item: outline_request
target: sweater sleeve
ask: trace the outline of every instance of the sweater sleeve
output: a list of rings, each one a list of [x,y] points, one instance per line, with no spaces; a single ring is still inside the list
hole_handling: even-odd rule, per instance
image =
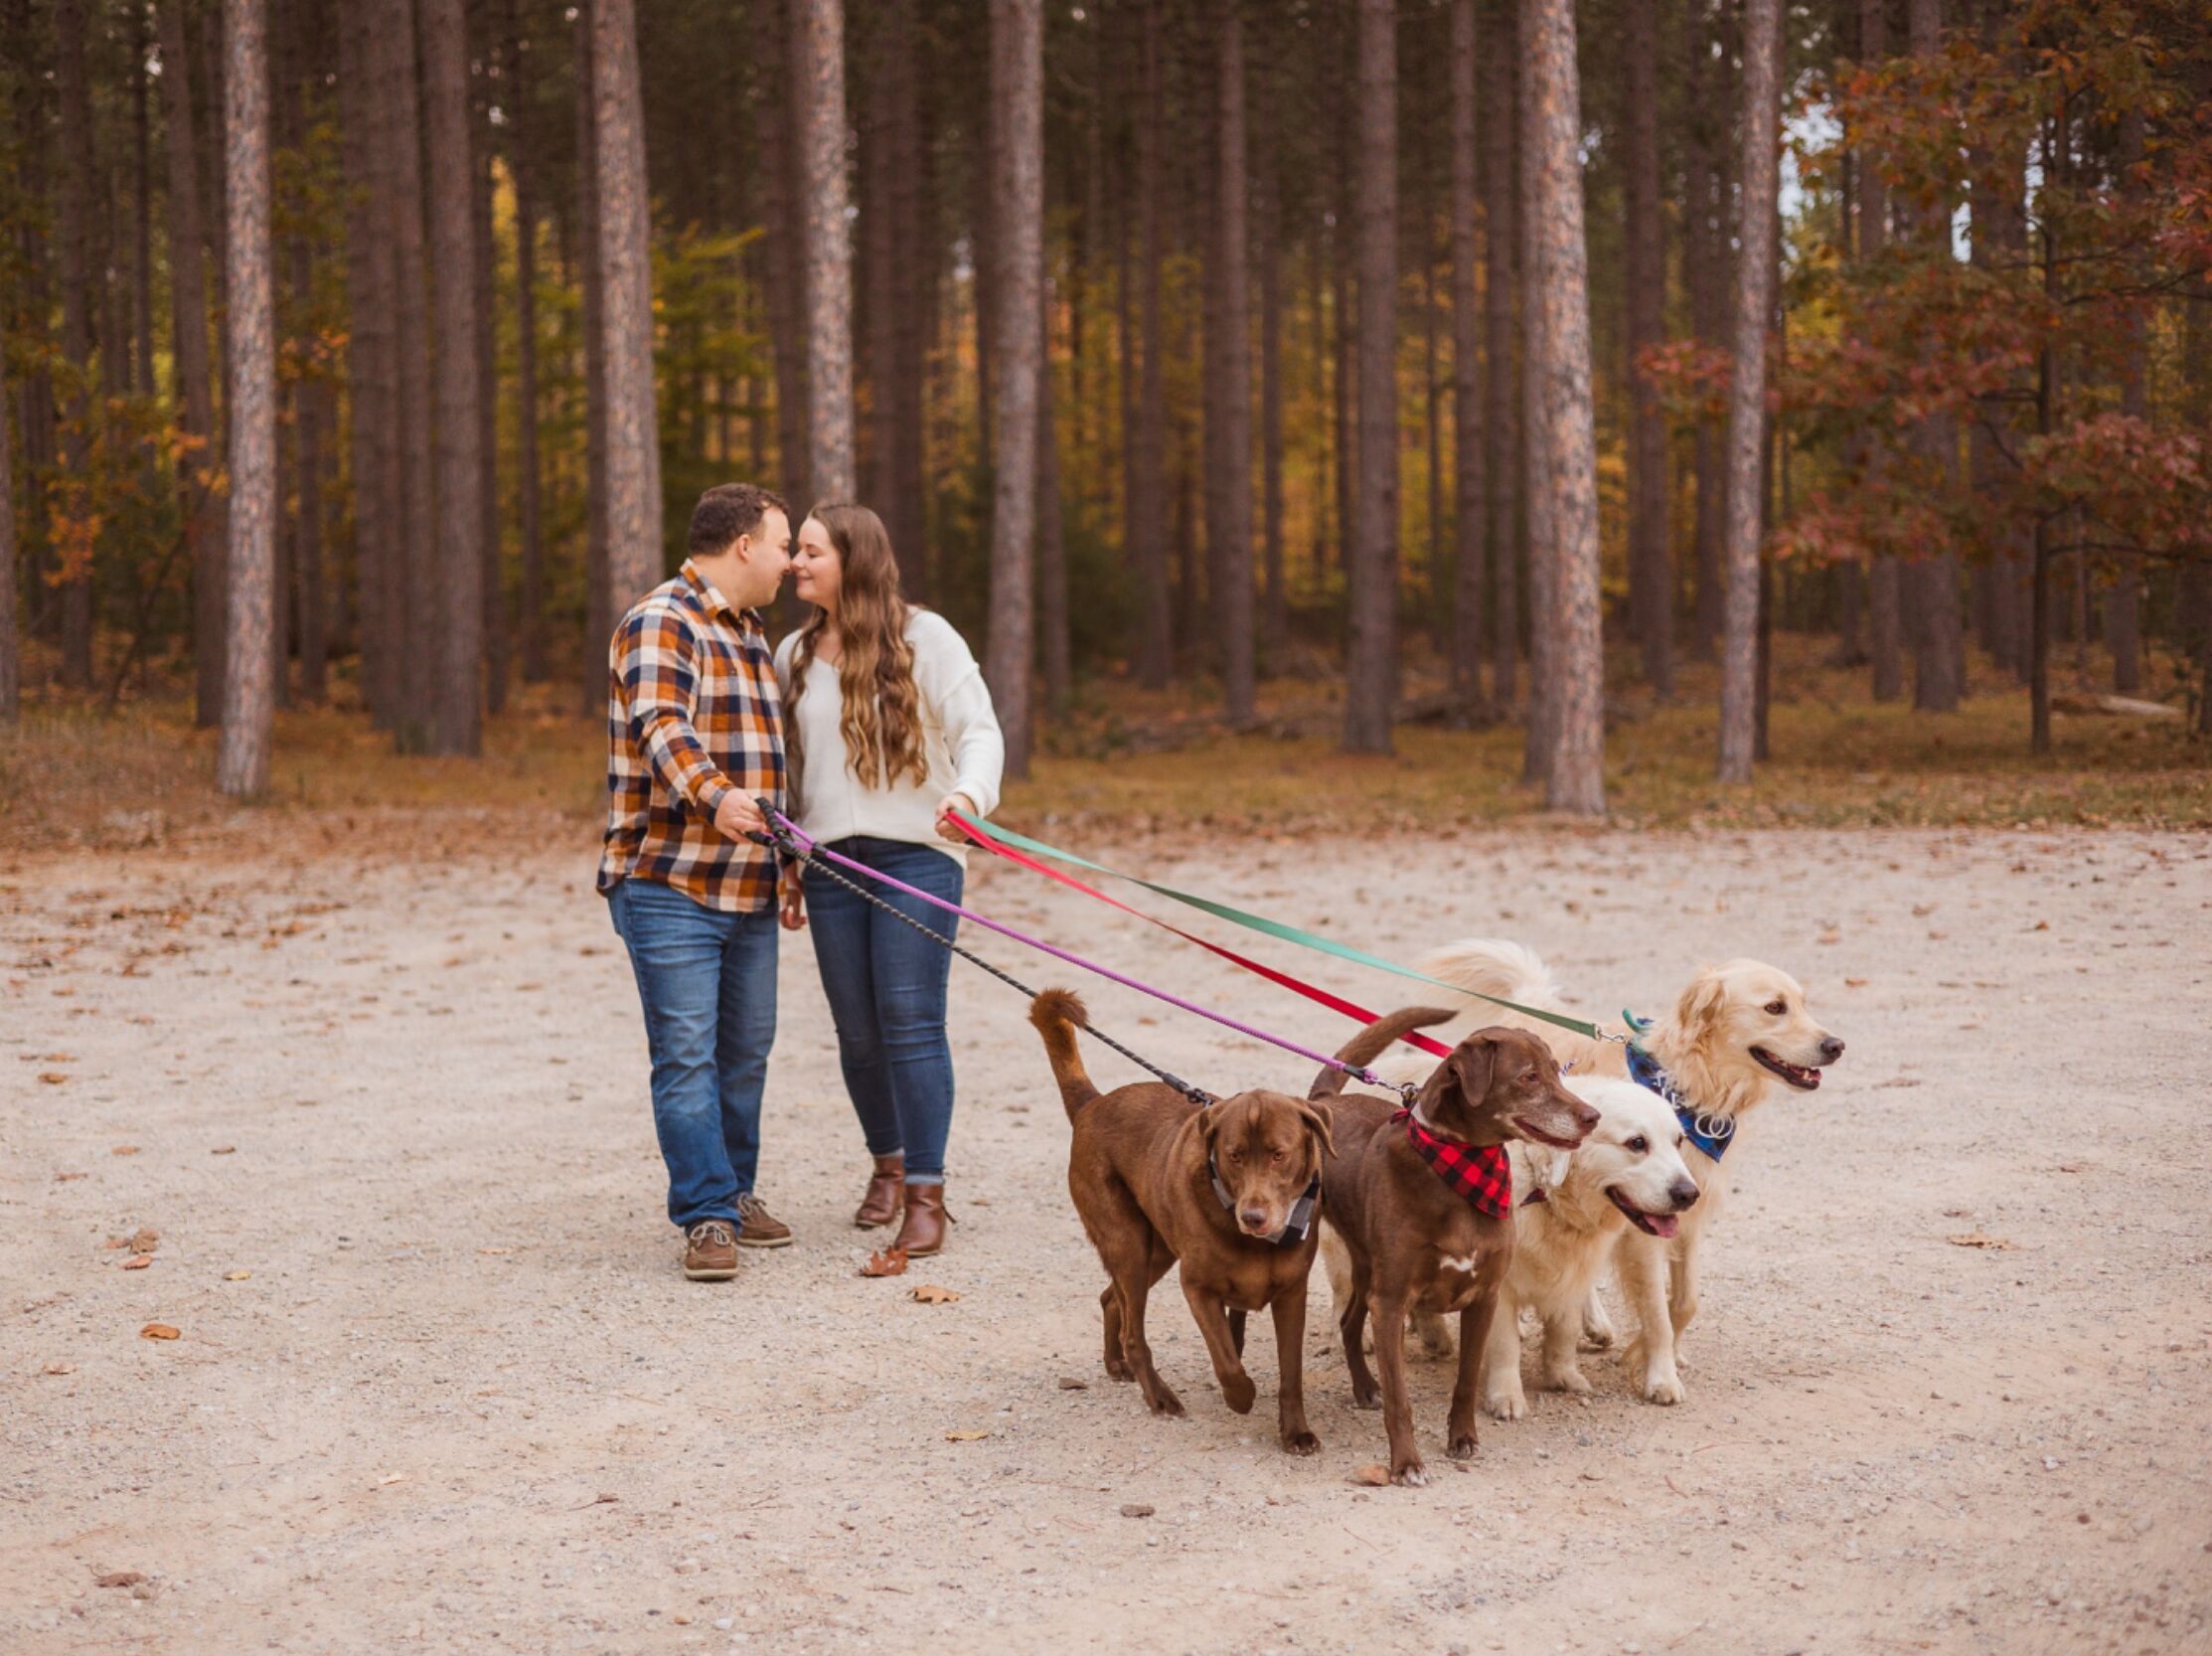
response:
[[[976,805],[978,815],[988,818],[999,804],[1005,757],[1004,740],[983,674],[964,639],[944,618],[929,611],[917,614],[911,634],[916,682],[927,713],[942,729],[955,772],[954,790],[967,794]]]
[[[734,785],[711,757],[692,724],[697,684],[698,642],[680,617],[666,610],[641,607],[626,618],[615,642],[616,668],[628,702],[629,736],[670,794],[684,800],[709,819]]]

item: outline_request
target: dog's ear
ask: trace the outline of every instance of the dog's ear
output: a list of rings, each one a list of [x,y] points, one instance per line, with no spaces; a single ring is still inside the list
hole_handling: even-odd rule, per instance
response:
[[[1210,1104],[1201,1106],[1198,1110],[1196,1119],[1203,1149],[1208,1157],[1213,1156],[1222,1122],[1222,1113],[1226,1106],[1225,1100],[1216,1100]]]
[[[1683,990],[1676,1009],[1676,1022],[1686,1029],[1703,1029],[1716,1021],[1725,1007],[1727,996],[1726,984],[1720,972],[1709,968],[1701,971]]]
[[[1302,1101],[1297,1107],[1318,1149],[1317,1172],[1323,1159],[1333,1159],[1336,1155],[1332,1132],[1332,1114],[1328,1106]]]
[[[1466,1037],[1437,1067],[1421,1089],[1420,1101],[1431,1118],[1447,1093],[1458,1090],[1472,1109],[1489,1093],[1496,1066],[1496,1038],[1484,1031]]]

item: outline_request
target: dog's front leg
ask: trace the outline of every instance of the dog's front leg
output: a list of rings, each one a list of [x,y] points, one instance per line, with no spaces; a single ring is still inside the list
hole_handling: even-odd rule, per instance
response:
[[[1149,1408],[1156,1413],[1178,1417],[1186,1411],[1176,1394],[1158,1375],[1146,1334],[1146,1313],[1150,1282],[1141,1271],[1137,1275],[1123,1277],[1120,1283],[1124,1317],[1122,1334],[1124,1351]]]
[[[1497,1419],[1513,1421],[1524,1417],[1528,1408],[1520,1374],[1521,1349],[1517,1299],[1508,1285],[1501,1289],[1483,1355],[1484,1408]]]
[[[1670,1406],[1682,1401],[1684,1394],[1674,1362],[1674,1331],[1667,1299],[1667,1264],[1662,1246],[1633,1236],[1624,1240],[1616,1251],[1617,1272],[1622,1286],[1638,1317],[1638,1332],[1627,1355],[1632,1366],[1641,1363],[1644,1373],[1642,1389],[1647,1401]]]
[[[1418,1453],[1405,1370],[1406,1303],[1404,1297],[1378,1295],[1373,1303],[1375,1356],[1380,1373],[1383,1410],[1390,1455],[1390,1477],[1394,1484],[1423,1487],[1427,1481],[1425,1468]]]
[[[1347,1364],[1354,1408],[1372,1409],[1380,1404],[1380,1394],[1366,1359],[1364,1328],[1369,1307],[1367,1284],[1360,1275],[1354,1274],[1344,1300],[1341,1302],[1340,1336]]]
[[[1250,1412],[1256,1399],[1256,1387],[1245,1370],[1231,1333],[1226,1306],[1219,1296],[1193,1283],[1185,1273],[1183,1279],[1184,1292],[1208,1350],[1225,1401],[1236,1413]]]
[[[1579,1370],[1578,1359],[1579,1306],[1563,1310],[1548,1307],[1543,1313],[1541,1364],[1542,1383],[1547,1388],[1580,1396],[1591,1394],[1592,1386]]]
[[[1303,1341],[1306,1316],[1307,1286],[1303,1278],[1277,1294],[1271,1305],[1280,1365],[1279,1427],[1282,1447],[1292,1454],[1311,1455],[1319,1451],[1319,1441],[1308,1425],[1303,1394]]]
[[[1513,1309],[1503,1281],[1504,1261],[1496,1255],[1485,1262],[1484,1275],[1477,1288],[1476,1297],[1461,1313],[1459,1374],[1448,1416],[1448,1453],[1452,1459],[1470,1459],[1478,1448],[1477,1402],[1483,1360],[1494,1327],[1499,1321],[1517,1322],[1517,1311]]]

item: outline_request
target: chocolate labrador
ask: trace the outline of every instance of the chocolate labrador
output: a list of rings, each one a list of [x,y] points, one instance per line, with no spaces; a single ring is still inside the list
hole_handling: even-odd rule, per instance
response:
[[[1320,1447],[1306,1420],[1301,1359],[1308,1278],[1318,1242],[1317,1211],[1325,1159],[1332,1153],[1330,1109],[1277,1092],[1254,1089],[1204,1105],[1160,1082],[1135,1083],[1101,1094],[1084,1070],[1074,1034],[1088,1022],[1081,1000],[1065,990],[1047,990],[1033,1000],[1029,1019],[1041,1036],[1073,1129],[1068,1172],[1070,1195],[1110,1280],[1099,1298],[1104,1316],[1104,1367],[1117,1380],[1135,1380],[1154,1413],[1182,1416],[1185,1407],[1156,1371],[1144,1328],[1151,1286],[1180,1260],[1182,1284],[1229,1408],[1250,1412],[1257,1391],[1241,1360],[1245,1313],[1272,1310],[1280,1365],[1279,1430],[1285,1450],[1310,1455]]]
[[[1511,1179],[1503,1143],[1514,1136],[1564,1148],[1579,1143],[1597,1122],[1597,1113],[1561,1085],[1559,1066],[1541,1040],[1523,1031],[1492,1026],[1473,1032],[1439,1064],[1409,1104],[1364,1094],[1338,1096],[1332,1122],[1340,1147],[1324,1174],[1324,1214],[1345,1242],[1351,1265],[1351,1290],[1341,1312],[1341,1332],[1357,1408],[1383,1407],[1393,1484],[1420,1485],[1428,1481],[1415,1441],[1404,1368],[1406,1316],[1413,1311],[1461,1313],[1460,1367],[1448,1418],[1448,1454],[1462,1460],[1476,1451],[1479,1364],[1512,1249]],[[1414,1007],[1384,1017],[1353,1038],[1337,1056],[1342,1063],[1363,1067],[1409,1030],[1448,1020],[1449,1011]],[[1362,1325],[1370,1310],[1376,1318],[1374,1348],[1381,1375],[1380,1391],[1362,1353]],[[1344,1076],[1333,1068],[1322,1073],[1309,1094],[1316,1099],[1339,1093]]]

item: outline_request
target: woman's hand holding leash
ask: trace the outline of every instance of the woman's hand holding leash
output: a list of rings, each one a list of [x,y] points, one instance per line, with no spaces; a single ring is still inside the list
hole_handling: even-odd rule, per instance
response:
[[[955,791],[944,798],[936,809],[935,830],[942,839],[955,844],[966,844],[966,835],[950,820],[953,812],[972,817],[980,815],[971,799],[963,792]]]

